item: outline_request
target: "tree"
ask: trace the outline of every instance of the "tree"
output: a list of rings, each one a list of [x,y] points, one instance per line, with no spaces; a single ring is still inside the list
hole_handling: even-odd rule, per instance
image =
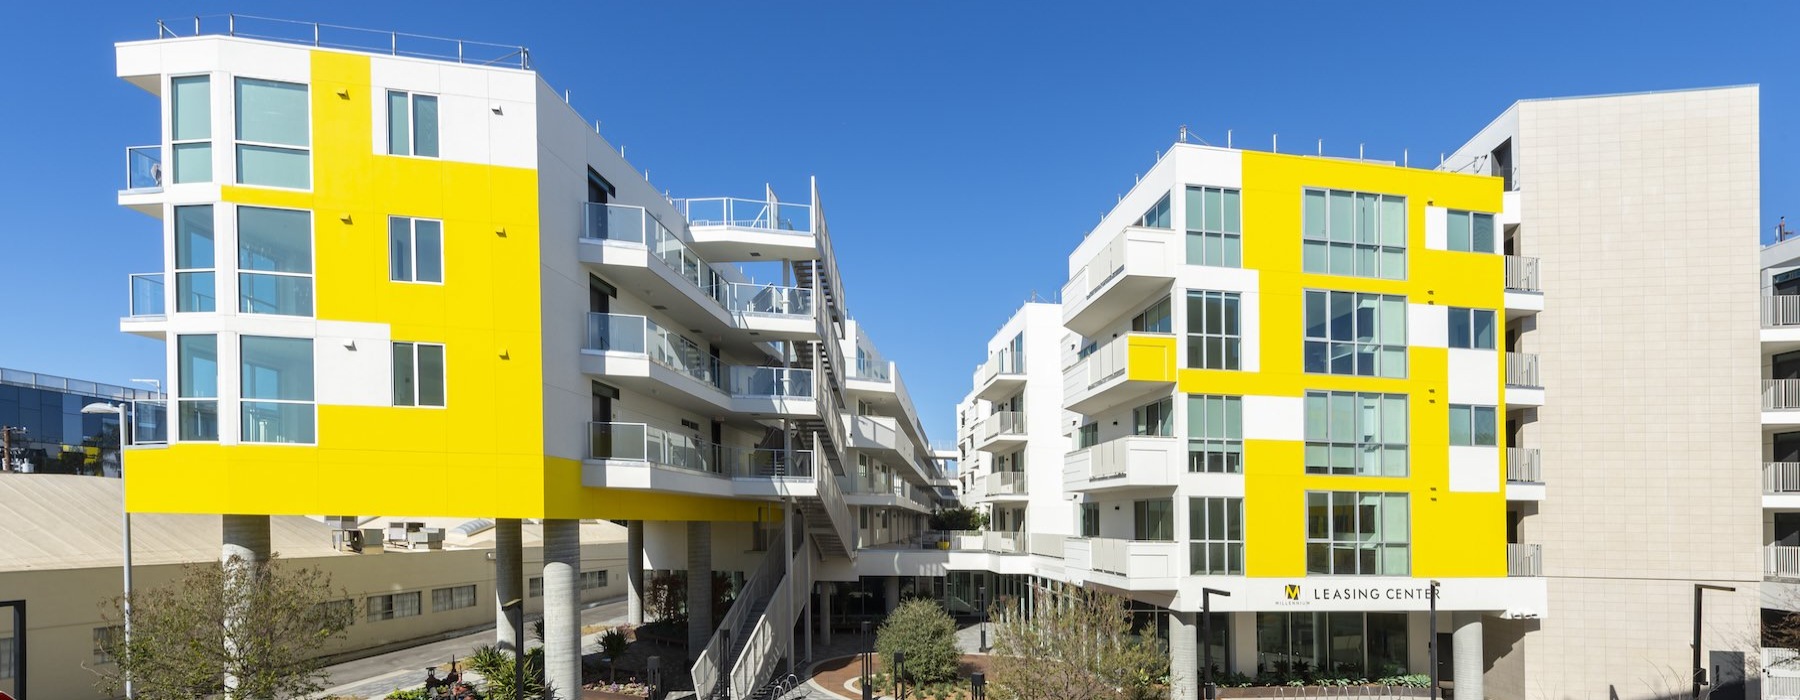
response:
[[[932,514],[929,520],[930,529],[941,531],[966,531],[983,529],[988,524],[988,514],[972,508],[960,506],[941,510]]]
[[[132,633],[129,643],[118,632],[104,637],[101,650],[116,663],[98,670],[104,692],[119,694],[128,675],[139,700],[185,700],[221,692],[226,674],[236,680],[235,698],[276,700],[313,697],[324,691],[326,676],[320,657],[328,641],[341,638],[357,612],[344,590],[332,588],[329,575],[317,568],[288,569],[275,559],[259,564],[246,564],[235,558],[231,562],[186,565],[182,579],[165,587],[135,591],[130,601]],[[123,626],[124,598],[115,598],[104,615],[109,625]]]
[[[1070,588],[1055,591],[1040,589],[1029,617],[1008,606],[996,605],[991,614],[998,620],[992,660],[992,691],[996,700],[1093,700],[1098,698],[1140,700],[1153,697],[1154,686],[1168,674],[1168,657],[1163,644],[1152,636],[1139,636],[1131,626],[1131,617],[1123,598],[1086,589]]]
[[[896,651],[905,653],[904,676],[911,683],[931,683],[949,680],[956,676],[960,654],[955,641],[956,628],[953,619],[933,600],[916,598],[904,601],[883,623],[877,633],[876,646],[880,659],[889,662]]]

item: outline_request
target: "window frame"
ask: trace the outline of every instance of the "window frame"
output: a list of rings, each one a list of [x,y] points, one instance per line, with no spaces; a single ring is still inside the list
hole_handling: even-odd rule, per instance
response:
[[[448,400],[448,358],[445,344],[440,343],[413,341],[390,341],[390,359],[405,345],[409,348],[411,359],[410,365],[412,393],[412,403],[403,404],[397,400],[398,384],[400,378],[398,366],[390,366],[391,391],[390,398],[394,399],[391,405],[398,408],[416,408],[439,409],[447,408]],[[419,351],[421,346],[438,348],[440,355],[441,375],[439,379],[443,395],[441,404],[430,404],[422,403],[421,398],[423,384],[419,370],[421,365]]]
[[[1472,404],[1453,404],[1448,405],[1449,444],[1453,446],[1466,447],[1499,447],[1499,412],[1497,406]],[[1483,435],[1480,429],[1485,421],[1487,442],[1482,442]],[[1462,436],[1457,435],[1459,426],[1462,430]]]
[[[1306,576],[1411,576],[1412,552],[1411,528],[1413,511],[1408,493],[1383,491],[1329,491],[1309,490],[1305,492],[1306,544]],[[1358,551],[1371,548],[1375,553],[1375,571],[1362,571],[1361,556],[1353,557],[1356,571],[1337,571],[1336,553],[1341,550]],[[1398,540],[1386,531],[1387,509],[1392,499],[1396,499],[1406,507],[1406,525]],[[1364,507],[1360,501],[1366,496],[1381,496],[1373,532],[1363,526]],[[1385,552],[1388,548],[1405,552],[1405,570],[1398,572],[1387,570]],[[1353,523],[1348,534],[1338,532],[1340,508],[1345,509]],[[1325,510],[1323,520],[1315,522],[1315,498],[1324,498]],[[1326,531],[1323,537],[1316,536],[1315,524],[1322,524]],[[1314,560],[1320,552],[1324,555],[1319,563]]]
[[[1497,323],[1498,317],[1494,310],[1468,307],[1448,307],[1448,326],[1447,347],[1455,349],[1495,350],[1500,329]],[[1481,344],[1476,319],[1483,316],[1487,318],[1487,336],[1485,345]],[[1462,330],[1462,340],[1458,339],[1458,329]]]
[[[1303,395],[1303,472],[1309,474],[1393,478],[1403,478],[1410,475],[1410,423],[1413,414],[1409,396],[1403,393],[1383,392],[1361,392],[1334,390],[1308,390]],[[1351,471],[1344,471],[1333,465],[1337,452],[1346,451],[1352,455],[1367,455],[1371,449],[1379,450],[1378,462],[1381,472],[1369,472],[1362,469],[1363,458],[1351,457],[1354,464]],[[1397,398],[1404,413],[1399,426],[1403,433],[1399,442],[1393,442],[1387,434],[1389,401]],[[1340,432],[1331,422],[1334,411],[1332,404],[1340,398],[1351,400],[1350,413],[1351,425]],[[1378,416],[1372,419],[1379,433],[1374,441],[1364,440],[1357,426],[1366,418],[1370,399],[1374,399]],[[1326,423],[1316,432],[1311,424],[1314,414],[1311,405],[1315,399],[1323,400]],[[1387,455],[1396,452],[1401,455],[1399,474],[1387,473]],[[1316,464],[1314,457],[1322,451],[1326,458],[1322,466]],[[1334,435],[1349,435],[1351,440],[1332,439]],[[1323,439],[1315,438],[1322,433]]]
[[[295,318],[317,318],[317,244],[316,218],[313,210],[240,204],[233,207],[232,213],[236,246],[233,251],[233,268],[237,281],[237,314],[251,316],[273,316]],[[245,210],[296,213],[306,214],[307,224],[307,269],[304,273],[246,268],[243,264],[244,246],[242,215]],[[246,296],[247,278],[259,276],[303,279],[307,281],[308,310],[306,314],[291,314],[278,312],[249,310],[244,307],[251,299]]]
[[[220,378],[221,368],[217,334],[208,333],[204,334],[179,334],[175,335],[176,365],[176,382],[169,398],[175,402],[175,442],[217,443],[221,441],[222,426],[221,415]],[[187,339],[210,339],[212,369],[210,397],[203,391],[196,389],[193,396],[188,396],[188,384],[183,381],[189,374],[187,364],[183,360],[183,351]],[[211,437],[204,437],[202,430],[191,433],[200,437],[188,437],[185,408],[190,405],[196,406],[196,416],[204,416],[204,406],[211,405],[212,424]],[[197,353],[187,356],[193,358],[200,357]]]
[[[311,114],[311,106],[313,102],[312,85],[308,82],[296,82],[242,75],[232,75],[232,84],[232,184],[240,186],[253,187],[284,191],[311,192],[316,184],[312,158],[314,121]],[[258,82],[300,86],[305,92],[307,142],[304,146],[246,139],[241,138],[242,116],[239,112],[240,86],[246,80]],[[242,154],[244,146],[270,150],[296,152],[304,155],[307,163],[307,183],[305,187],[295,187],[250,183],[243,181]],[[218,181],[215,173],[214,181]]]
[[[436,588],[432,589],[432,613],[439,613],[478,606],[477,585],[472,583],[461,585]],[[466,603],[461,594],[467,592]]]
[[[317,338],[241,334],[237,336],[238,342],[238,362],[239,388],[237,400],[239,421],[238,432],[239,443],[246,444],[281,446],[316,446],[318,442],[318,407],[317,394],[318,382],[316,373],[317,353]],[[303,400],[293,399],[275,399],[244,396],[245,392],[250,383],[244,380],[244,374],[249,370],[243,349],[244,341],[258,339],[268,339],[288,341],[307,341],[313,376],[309,393],[311,398]],[[252,404],[304,405],[310,408],[311,440],[307,442],[252,440],[248,433],[252,423],[244,417]]]
[[[426,217],[418,217],[398,215],[390,215],[388,219],[389,245],[389,281],[399,283],[441,286],[445,284],[446,270],[445,232],[443,220]],[[420,279],[419,269],[418,223],[422,221],[437,224],[437,263],[436,267],[438,279],[434,280]],[[394,277],[394,260],[395,224],[400,221],[406,221],[407,278]]]
[[[1184,199],[1185,264],[1233,269],[1241,269],[1243,253],[1242,226],[1242,189],[1201,185],[1186,185]],[[1211,210],[1206,204],[1209,193],[1219,193],[1220,206],[1219,225],[1215,231],[1206,219]],[[1207,244],[1209,240],[1218,240],[1221,261],[1206,262]],[[1229,220],[1224,213],[1232,208],[1224,204],[1228,196],[1237,200],[1236,221]],[[1235,241],[1236,257],[1232,260],[1226,242]],[[1201,262],[1195,262],[1195,253],[1196,238],[1199,239]],[[1200,204],[1201,210],[1198,215],[1193,211],[1196,203]],[[1191,225],[1197,220],[1200,224],[1199,228]]]
[[[415,617],[424,614],[421,591],[404,591],[386,594],[368,596],[365,600],[365,608],[366,622],[370,623]],[[401,615],[401,608],[397,603],[404,598],[412,599],[412,612]],[[384,601],[379,610],[376,601]]]
[[[1174,437],[1174,404],[1172,396],[1166,396],[1137,406],[1132,409],[1132,437]],[[1151,432],[1139,432],[1147,429]]]
[[[1212,290],[1187,290],[1185,296],[1187,303],[1184,309],[1186,351],[1184,355],[1184,368],[1229,371],[1243,371],[1243,305],[1241,292]],[[1210,318],[1206,311],[1209,302],[1215,301],[1222,316],[1218,323],[1219,331],[1215,333],[1207,330]],[[1211,354],[1206,351],[1209,341],[1218,340],[1220,357],[1215,367]],[[1196,301],[1200,303],[1201,318],[1195,319],[1193,311]]]
[[[1173,497],[1165,498],[1133,499],[1133,527],[1131,541],[1176,542],[1174,527],[1175,514]],[[1157,537],[1160,526],[1164,524],[1155,511],[1158,506],[1167,506],[1166,537]]]
[[[1406,195],[1311,186],[1304,186],[1302,190],[1300,219],[1301,223],[1302,271],[1306,273],[1397,281],[1406,281],[1408,277],[1408,241],[1410,222],[1409,199]],[[1389,199],[1399,200],[1400,221],[1398,243],[1385,242],[1385,213]],[[1375,231],[1366,238],[1362,234],[1356,210],[1365,196],[1374,197]],[[1317,234],[1308,226],[1307,204],[1310,193],[1322,193],[1325,209],[1321,214],[1324,218]],[[1347,233],[1339,234],[1333,230],[1333,210],[1339,195],[1346,196],[1351,209],[1346,222],[1352,229]],[[1348,247],[1351,270],[1347,272],[1332,270],[1333,249]],[[1398,277],[1384,274],[1383,254],[1397,251],[1400,256]],[[1371,251],[1374,268],[1373,275],[1356,272],[1357,259],[1363,250]],[[1316,249],[1324,250],[1323,269],[1315,269],[1312,256],[1308,255],[1309,243],[1319,244]]]
[[[1302,370],[1308,374],[1406,379],[1410,368],[1408,303],[1407,296],[1358,291],[1306,288],[1302,294],[1302,335],[1303,341]],[[1349,317],[1351,324],[1347,338],[1333,338],[1333,301],[1340,295],[1349,295]],[[1398,316],[1399,338],[1391,342],[1382,339],[1385,314],[1382,309],[1392,303]],[[1334,351],[1339,345],[1349,348],[1350,372],[1338,372],[1333,369]],[[1372,331],[1361,328],[1360,310],[1365,299],[1375,299]],[[1386,374],[1385,364],[1390,352],[1398,352],[1399,370],[1398,374]],[[1358,358],[1364,355],[1364,348],[1371,348],[1371,374],[1359,371]],[[1320,309],[1325,316],[1317,323],[1313,322],[1314,299],[1320,299]],[[1319,349],[1323,368],[1314,368],[1314,347]],[[1314,335],[1314,326],[1323,330],[1323,335]]]
[[[1467,210],[1447,209],[1445,213],[1445,246],[1447,251],[1494,254],[1496,250],[1496,216],[1492,213]],[[1487,220],[1487,244],[1485,248],[1476,248],[1477,221]],[[1462,216],[1463,224],[1459,227],[1457,223],[1457,216]]]
[[[1206,394],[1187,394],[1187,472],[1194,473],[1239,474],[1244,472],[1244,450],[1242,408],[1242,397],[1234,395]],[[1218,419],[1223,435],[1211,435],[1210,404],[1216,400],[1224,414]],[[1205,434],[1196,435],[1196,401],[1206,408]],[[1213,468],[1215,456],[1221,468]],[[1236,414],[1235,427],[1232,416]]]
[[[1135,223],[1134,227],[1162,230],[1174,230],[1172,208],[1172,192],[1165,192],[1161,198],[1145,211]]]
[[[1131,318],[1129,333],[1145,333],[1169,335],[1174,334],[1174,317],[1171,296],[1165,296],[1143,308]],[[1148,315],[1160,308],[1162,313],[1159,317],[1153,317]],[[1153,325],[1167,327],[1161,330],[1155,329]],[[1156,320],[1160,320],[1159,324],[1152,324]]]
[[[199,73],[173,74],[168,77],[169,113],[166,120],[169,125],[169,151],[164,158],[163,179],[168,184],[211,183],[217,181],[215,163],[216,145],[215,138],[216,126],[212,117],[212,106],[214,101],[212,73]],[[188,81],[199,78],[205,80],[207,101],[204,110],[207,116],[206,136],[198,138],[177,138],[175,134],[179,92],[176,87],[178,81]],[[185,146],[189,147],[205,144],[206,177],[197,179],[183,179],[178,177],[181,171],[177,166],[181,161],[175,154]]]
[[[178,314],[189,313],[218,313],[219,257],[218,253],[219,231],[215,205],[210,203],[176,205],[172,207],[170,225],[173,238],[173,258],[170,264],[173,280],[175,303],[166,307]],[[206,253],[211,259],[211,267],[182,267],[182,257],[184,232],[183,223],[183,212],[203,210],[209,222],[208,241],[213,248]],[[183,282],[187,279],[199,279],[202,275],[207,279],[207,292],[204,296],[212,308],[184,308],[184,301],[188,295],[183,293]],[[197,299],[203,295],[195,295]]]
[[[443,159],[442,148],[444,141],[442,137],[442,93],[430,93],[389,88],[383,92],[383,113],[388,117],[385,121],[386,137],[386,151],[385,155],[439,160]],[[430,99],[436,106],[437,111],[434,116],[436,123],[436,141],[434,148],[436,155],[418,155],[418,101],[421,97]],[[405,96],[407,136],[405,153],[396,152],[394,148],[393,119],[392,113],[393,99],[395,95]]]
[[[115,658],[108,652],[107,646],[123,638],[124,630],[123,625],[111,625],[92,628],[93,660],[95,664],[116,664]]]
[[[1190,575],[1214,575],[1245,576],[1245,540],[1244,497],[1195,496],[1187,498],[1189,509],[1189,565]],[[1224,532],[1212,533],[1212,510],[1221,507],[1226,512],[1221,516]],[[1210,548],[1222,545],[1225,561],[1222,567],[1212,567]],[[1195,505],[1200,505],[1200,516],[1196,517]],[[1203,551],[1206,556],[1195,556]]]

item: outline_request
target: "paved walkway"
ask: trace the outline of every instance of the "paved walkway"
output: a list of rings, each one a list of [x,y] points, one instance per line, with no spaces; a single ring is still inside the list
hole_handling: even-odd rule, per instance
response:
[[[328,677],[325,697],[367,700],[381,699],[395,690],[422,687],[427,666],[446,664],[454,657],[460,659],[468,657],[477,647],[494,643],[494,630],[490,627],[455,637],[339,664],[327,668]],[[581,612],[581,624],[612,626],[625,623],[626,603],[622,597],[592,605]],[[588,650],[596,643],[599,632],[583,635],[583,649]],[[531,637],[532,618],[527,618],[526,637]]]

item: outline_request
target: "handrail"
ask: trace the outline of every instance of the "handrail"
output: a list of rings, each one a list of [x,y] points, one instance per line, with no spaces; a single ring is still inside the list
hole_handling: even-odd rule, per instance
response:
[[[162,317],[166,315],[166,308],[164,294],[165,290],[163,273],[137,273],[129,275],[129,316],[133,318],[147,318]]]
[[[645,316],[588,312],[587,334],[583,349],[604,352],[616,352],[646,355],[652,362],[687,376],[713,389],[738,397],[785,397],[808,398],[814,395],[813,373],[809,369],[727,364],[721,361],[684,336],[662,328]]]
[[[1537,544],[1529,544],[1509,543],[1507,547],[1508,561],[1508,575],[1514,577],[1538,577],[1543,575],[1541,545]]]
[[[1762,402],[1761,410],[1789,410],[1800,409],[1800,379],[1763,379],[1761,396]]]
[[[1777,461],[1763,463],[1764,494],[1785,494],[1800,493],[1800,462],[1786,462]]]
[[[985,440],[992,439],[1002,435],[1021,435],[1025,433],[1025,420],[1023,412],[1013,411],[1000,411],[989,414],[981,423],[980,439]]]
[[[367,52],[455,61],[464,64],[531,69],[528,47],[282,19],[240,14],[221,14],[157,21],[158,39],[211,35],[221,35]],[[191,19],[192,33],[183,35],[184,25]],[[353,42],[349,37],[365,35]],[[217,26],[222,19],[224,27]]]
[[[771,547],[756,570],[745,582],[729,610],[691,667],[697,697],[710,698],[717,689],[717,684],[730,670],[723,665],[730,650],[728,646],[731,636],[743,622],[749,608],[758,600],[770,594],[779,583],[778,577],[785,575],[785,547]]]
[[[1800,546],[1769,545],[1764,547],[1764,575],[1781,578],[1800,578]]]
[[[744,647],[731,666],[729,684],[730,698],[747,698],[773,675],[775,665],[790,647],[793,627],[805,605],[805,591],[810,590],[813,580],[812,563],[816,556],[813,540],[804,538],[782,577],[776,585],[762,614],[746,638]]]
[[[806,204],[728,197],[692,198],[674,200],[691,227],[720,226],[758,229],[789,234],[811,234],[813,230],[811,206]]]
[[[1506,453],[1506,478],[1508,482],[1519,483],[1542,483],[1540,452],[1537,448],[1530,448],[1508,447]]]
[[[816,461],[811,450],[795,450],[791,461],[784,450],[730,446],[700,440],[675,431],[637,422],[608,422],[590,421],[587,459],[600,460],[639,461],[703,473],[741,478],[810,478],[814,475]]]
[[[1542,388],[1542,384],[1539,374],[1539,356],[1528,353],[1508,352],[1507,357],[1507,368],[1506,382],[1508,386],[1527,388]]]
[[[1800,326],[1800,295],[1763,295],[1763,303],[1762,326],[1767,327],[1783,327]]]
[[[1511,291],[1540,292],[1539,269],[1539,258],[1513,255],[1505,255],[1505,289]]]
[[[155,145],[126,147],[126,192],[151,192],[160,191],[164,182],[161,146]]]
[[[815,471],[816,490],[833,528],[853,560],[855,552],[854,528],[851,515],[836,477],[828,464],[821,464]],[[818,444],[818,437],[814,433],[814,444]]]
[[[977,386],[984,386],[1000,375],[1019,375],[1024,373],[1022,357],[1013,354],[1011,348],[1004,348],[992,355],[978,368],[976,382]]]

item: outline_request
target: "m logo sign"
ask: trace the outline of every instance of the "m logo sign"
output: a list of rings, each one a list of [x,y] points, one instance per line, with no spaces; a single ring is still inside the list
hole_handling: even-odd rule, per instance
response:
[[[1299,600],[1300,590],[1300,586],[1296,584],[1287,584],[1284,588],[1284,593],[1287,600],[1294,601]]]

